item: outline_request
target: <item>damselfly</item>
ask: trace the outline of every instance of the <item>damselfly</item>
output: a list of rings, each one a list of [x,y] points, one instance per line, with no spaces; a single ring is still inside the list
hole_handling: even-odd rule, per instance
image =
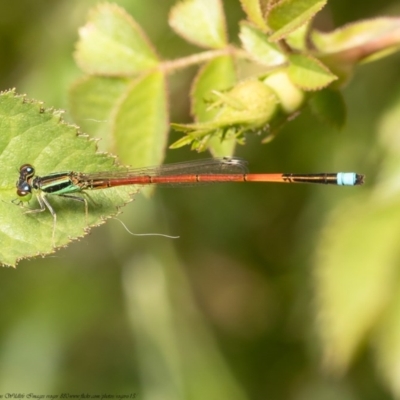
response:
[[[234,157],[222,158],[208,159],[171,164],[153,167],[89,173],[70,171],[57,172],[42,176],[35,175],[35,168],[29,164],[22,165],[19,170],[19,178],[16,184],[18,199],[22,202],[28,202],[34,193],[36,195],[40,208],[30,210],[25,213],[44,212],[47,208],[53,217],[53,244],[55,235],[57,216],[46,195],[55,195],[79,201],[84,203],[86,217],[88,213],[88,201],[83,195],[87,195],[87,191],[130,185],[172,185],[177,186],[216,182],[270,182],[293,183],[308,183],[353,186],[363,184],[365,176],[351,172],[306,174],[283,173],[253,174],[247,173],[247,164],[244,160]]]

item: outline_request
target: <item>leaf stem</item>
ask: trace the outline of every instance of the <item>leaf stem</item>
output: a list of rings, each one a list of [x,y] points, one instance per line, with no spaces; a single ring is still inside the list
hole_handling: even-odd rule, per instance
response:
[[[167,73],[175,72],[180,69],[186,68],[190,66],[204,63],[218,57],[226,55],[230,55],[236,57],[245,58],[249,57],[247,53],[243,50],[236,48],[232,46],[228,46],[221,49],[207,51],[199,53],[173,60],[169,60],[161,62],[158,68]]]

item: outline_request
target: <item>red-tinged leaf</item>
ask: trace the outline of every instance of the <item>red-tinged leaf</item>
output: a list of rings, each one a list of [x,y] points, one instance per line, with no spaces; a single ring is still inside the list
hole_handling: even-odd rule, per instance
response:
[[[313,31],[311,37],[314,45],[320,54],[325,56],[330,55],[331,59],[335,59],[337,63],[355,64],[361,61],[375,59],[396,50],[400,47],[400,18],[379,18],[352,23],[328,33]]]

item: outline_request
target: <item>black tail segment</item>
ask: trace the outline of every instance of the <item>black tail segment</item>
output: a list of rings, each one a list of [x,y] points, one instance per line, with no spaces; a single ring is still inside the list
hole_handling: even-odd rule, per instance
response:
[[[328,173],[306,174],[298,174],[288,173],[282,175],[284,180],[293,183],[301,183],[324,184],[328,184],[337,185],[337,173]]]

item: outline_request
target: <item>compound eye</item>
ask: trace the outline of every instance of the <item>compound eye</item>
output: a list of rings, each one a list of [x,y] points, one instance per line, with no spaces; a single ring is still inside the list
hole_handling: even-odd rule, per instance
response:
[[[33,166],[30,164],[25,164],[21,166],[19,170],[21,176],[26,177],[24,178],[29,178],[33,176],[35,171]]]
[[[23,201],[29,201],[32,196],[32,189],[31,187],[27,182],[23,183],[17,187],[17,194],[19,198]]]

